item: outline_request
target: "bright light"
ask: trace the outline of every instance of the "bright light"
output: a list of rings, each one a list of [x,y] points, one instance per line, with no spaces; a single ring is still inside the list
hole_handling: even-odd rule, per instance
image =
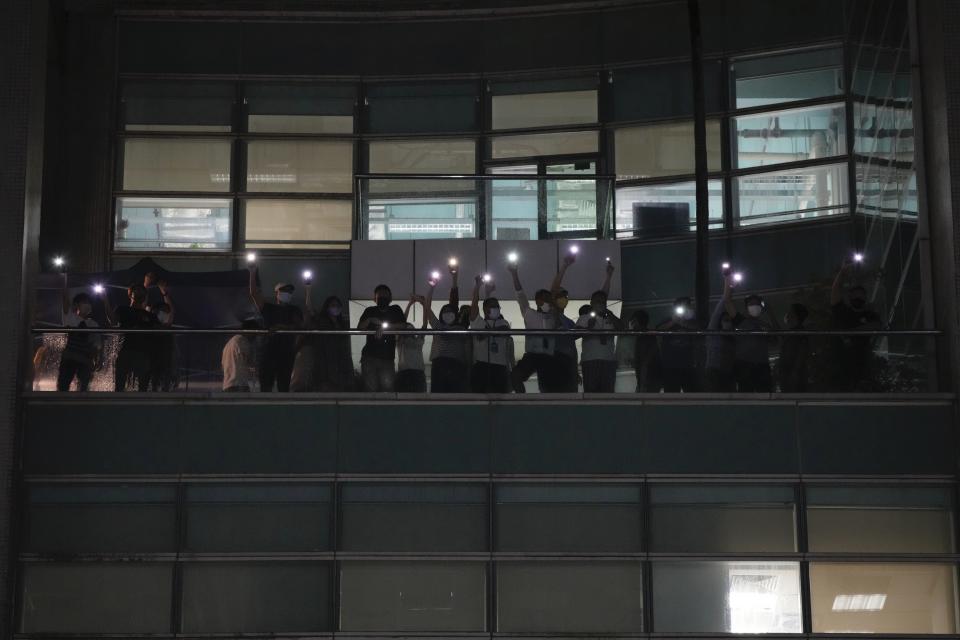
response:
[[[439,281],[441,275],[439,271],[433,271],[431,274],[431,279],[434,281]]]
[[[610,257],[606,257],[606,262],[611,262],[611,258]]]
[[[513,263],[517,263],[518,261],[518,255],[516,252],[512,252],[507,255],[508,262]]]
[[[256,261],[257,257],[256,253],[252,252],[248,252],[246,256],[246,260],[248,264],[252,264]]]
[[[723,270],[728,270],[731,268],[731,264],[728,262],[723,262],[722,265],[721,264]]]
[[[590,317],[592,318],[596,318],[597,316],[596,312],[591,311],[590,313]]]
[[[862,263],[864,259],[864,255],[861,253],[855,253],[853,256],[853,260],[858,263]]]
[[[390,324],[386,321],[383,321],[381,325],[382,330],[383,329],[387,329],[389,325]]]
[[[884,608],[887,594],[840,594],[835,597],[832,608],[833,611],[857,612],[880,611]]]
[[[93,287],[93,291],[97,294],[101,294],[105,291],[103,285],[99,284],[95,284]]]
[[[485,274],[482,276],[482,280],[484,283],[488,283],[492,281],[492,276],[489,274]]]
[[[452,268],[452,267],[456,267],[458,265],[458,261],[455,257],[451,257],[448,262],[448,266]]]
[[[743,281],[743,274],[738,272],[733,274],[733,281],[737,283],[739,283]]]
[[[577,255],[579,251],[579,247],[576,245],[571,245],[569,249],[570,254],[575,255]]]
[[[686,310],[686,309],[683,305],[675,307],[675,313],[677,316],[681,316],[685,314]]]
[[[60,256],[58,256],[53,259],[53,264],[57,267],[63,267],[65,263],[65,259]]]
[[[312,280],[313,275],[311,270],[304,270],[302,274],[303,280],[307,281]]]

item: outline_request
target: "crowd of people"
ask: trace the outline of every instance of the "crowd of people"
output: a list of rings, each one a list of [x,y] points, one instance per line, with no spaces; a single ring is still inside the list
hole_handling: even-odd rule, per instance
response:
[[[374,305],[364,309],[355,328],[370,331],[362,348],[359,373],[355,371],[349,334],[336,332],[351,328],[342,299],[329,295],[318,308],[314,303],[311,279],[305,278],[304,309],[294,304],[294,284],[277,282],[272,299],[266,299],[260,289],[256,264],[249,265],[249,292],[258,315],[242,324],[243,330],[267,329],[267,335],[236,334],[227,341],[221,356],[223,391],[338,392],[358,391],[419,393],[428,392],[423,330],[436,330],[428,356],[431,393],[524,393],[527,381],[536,373],[539,391],[549,393],[577,392],[612,393],[625,346],[631,352],[637,392],[805,392],[811,348],[807,335],[756,335],[783,329],[803,332],[810,312],[803,304],[792,303],[779,321],[759,294],[748,294],[739,306],[733,295],[739,278],[726,267],[723,273],[723,294],[705,326],[699,324],[692,299],[676,298],[670,317],[652,327],[647,311],[637,309],[626,322],[607,307],[614,266],[608,259],[602,283],[573,318],[566,314],[570,297],[562,282],[577,258],[572,254],[566,257],[549,287],[535,290],[532,302],[524,288],[516,261],[507,264],[525,330],[555,332],[547,334],[526,333],[523,354],[518,354],[490,277],[476,275],[469,304],[460,304],[458,267],[450,262],[451,286],[447,300],[436,314],[432,306],[440,274],[432,274],[426,296],[410,295],[404,308],[395,303],[389,286],[380,284],[373,292]],[[114,367],[114,390],[167,391],[176,386],[175,343],[172,333],[122,333]],[[127,289],[128,303],[111,309],[104,299],[104,314],[111,326],[122,329],[153,329],[173,326],[176,311],[169,285],[150,273]],[[101,366],[102,340],[96,333],[69,333],[61,357],[56,389],[68,391],[75,379],[80,391],[87,391],[95,370]],[[881,328],[880,318],[870,307],[863,286],[843,287],[851,265],[845,263],[833,282],[830,302],[834,328],[847,332]],[[836,379],[851,390],[867,375],[873,345],[868,335],[833,338],[839,369]],[[64,325],[73,328],[98,328],[92,314],[95,297],[83,292],[69,300],[64,286]],[[422,309],[420,327],[411,323],[411,312],[418,304]],[[330,332],[295,335],[275,330],[325,330]],[[771,345],[780,346],[776,369],[771,367]],[[705,329],[715,333],[704,336],[684,335]],[[617,337],[625,329],[636,333]],[[576,330],[568,336],[555,333]]]

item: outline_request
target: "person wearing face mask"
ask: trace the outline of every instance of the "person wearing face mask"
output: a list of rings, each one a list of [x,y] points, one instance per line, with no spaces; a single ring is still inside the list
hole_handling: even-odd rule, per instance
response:
[[[708,325],[708,330],[730,332],[731,336],[707,336],[706,341],[705,376],[706,391],[720,393],[734,392],[736,388],[735,376],[734,372],[736,352],[736,342],[733,334],[734,328],[733,321],[726,309],[725,300],[721,299],[715,308]]]
[[[76,378],[78,391],[87,391],[101,353],[102,342],[100,336],[95,334],[74,334],[67,335],[66,344],[61,355],[56,385],[57,391],[65,392],[69,390],[74,378]],[[92,329],[100,326],[92,317],[93,309],[93,299],[87,293],[79,293],[70,300],[64,275],[63,302],[63,327]]]
[[[857,283],[850,287],[845,296],[843,290],[843,281],[854,265],[845,261],[834,280],[831,292],[831,307],[834,329],[845,331],[879,330],[883,327],[880,316],[869,306],[866,289]],[[835,346],[840,362],[834,384],[844,391],[855,391],[868,379],[871,361],[873,357],[873,340],[869,337],[845,336],[836,339]]]
[[[557,336],[555,340],[555,349],[554,354],[557,368],[556,391],[567,393],[577,393],[579,385],[578,377],[576,337]],[[570,331],[576,329],[576,322],[565,315],[565,310],[569,302],[569,292],[561,285],[567,270],[576,262],[576,255],[571,253],[565,257],[558,270],[551,285],[550,289],[557,311],[558,328]]]
[[[412,334],[398,336],[397,343],[397,373],[395,386],[398,393],[427,393],[424,357],[423,359],[424,334]],[[409,314],[415,303],[420,303],[425,310],[426,301],[425,297],[411,294],[404,312],[404,328],[412,331],[417,328],[409,321]],[[427,315],[424,311],[421,329],[427,329],[428,325]]]
[[[656,336],[634,336],[634,346],[633,361],[635,372],[637,393],[660,393],[662,386],[662,369],[659,344]],[[638,309],[633,313],[629,326],[630,330],[643,332],[649,329],[649,315],[644,309]]]
[[[689,297],[679,297],[674,300],[672,317],[665,320],[658,325],[658,330],[673,332],[678,335],[663,337],[661,344],[661,360],[664,391],[670,393],[683,392],[688,393],[700,391],[702,387],[697,366],[698,348],[700,344],[698,339],[682,334],[698,330],[693,302]]]
[[[777,368],[778,378],[780,391],[786,393],[801,393],[807,391],[807,363],[810,352],[809,338],[805,336],[786,336],[781,339],[781,345]],[[802,331],[806,329],[805,322],[808,315],[808,309],[803,304],[793,303],[789,308],[784,317],[784,325],[787,330],[796,331]]]
[[[467,346],[470,339],[464,336],[451,336],[435,335],[432,342],[430,355],[431,365],[431,393],[466,393],[468,389],[468,355]],[[428,292],[424,306],[424,311],[430,327],[439,331],[452,331],[465,329],[460,320],[458,307],[450,303],[445,304],[440,311],[439,318],[432,312],[432,303],[436,282],[431,280],[429,284]]]
[[[292,335],[269,335],[263,343],[259,353],[260,360],[258,369],[261,392],[273,392],[275,385],[277,391],[284,392],[289,391],[296,356],[297,338]],[[259,288],[257,274],[257,267],[254,263],[249,270],[249,289],[251,298],[260,314],[264,328],[268,330],[293,330],[303,328],[303,313],[293,302],[294,285],[287,283],[277,283],[274,288],[275,302],[264,301]]]
[[[511,336],[494,336],[485,335],[473,337],[473,362],[470,381],[472,392],[485,394],[496,393],[505,394],[510,392],[510,383],[509,372],[513,364],[513,340]],[[499,299],[490,296],[493,287],[487,286],[487,296],[483,302],[481,316],[479,299],[482,276],[476,276],[470,309],[470,328],[476,330],[510,330],[510,324],[502,317]]]
[[[768,393],[774,390],[769,360],[769,340],[762,336],[739,336],[736,341],[736,355],[734,365],[734,370],[738,391],[742,393]],[[761,296],[754,294],[748,295],[745,300],[746,315],[740,313],[737,309],[732,297],[734,282],[733,276],[728,274],[725,279],[723,299],[726,311],[731,318],[735,331],[763,332],[778,328],[772,316],[768,315],[765,303]]]
[[[320,335],[316,342],[315,379],[318,391],[323,392],[346,392],[355,390],[356,373],[353,363],[350,335]],[[336,296],[329,296],[324,301],[314,320],[314,326],[320,330],[349,330],[349,323],[342,300]]]
[[[616,357],[616,337],[611,335],[595,337],[583,337],[581,363],[583,382],[584,393],[613,393],[615,388],[617,364]],[[624,323],[607,308],[608,295],[604,289],[592,293],[589,309],[582,309],[576,327],[591,331],[606,332],[624,329]]]
[[[361,375],[365,390],[372,392],[393,391],[396,374],[395,363],[396,337],[392,335],[383,335],[380,330],[391,327],[398,328],[406,323],[403,311],[398,305],[392,304],[392,292],[386,284],[379,284],[374,291],[374,306],[367,307],[359,318],[357,328],[361,330],[377,330],[378,334],[368,335],[361,354]]]
[[[525,340],[525,354],[511,371],[511,386],[516,393],[525,393],[524,383],[536,372],[541,390],[548,393],[557,392],[563,388],[563,383],[558,379],[560,375],[555,355],[555,341],[552,335],[526,335]],[[531,304],[520,283],[517,263],[509,263],[507,267],[512,277],[518,303],[526,330],[556,330],[559,326],[558,315],[554,306],[551,292],[545,289],[538,290],[535,295],[535,306]]]
[[[133,379],[139,391],[143,392],[148,390],[151,370],[151,359],[153,348],[152,336],[148,334],[128,334],[121,336],[114,371],[114,390],[118,392],[126,389],[129,379]],[[119,306],[112,311],[106,306],[108,319],[111,325],[124,329],[149,329],[158,327],[158,319],[146,307],[147,291],[141,284],[135,283],[127,288],[128,305]]]

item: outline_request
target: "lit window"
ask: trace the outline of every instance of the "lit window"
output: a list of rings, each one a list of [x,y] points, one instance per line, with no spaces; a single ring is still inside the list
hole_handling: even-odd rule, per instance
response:
[[[252,141],[247,143],[247,192],[301,192],[324,193],[352,193],[353,143],[349,141]]]
[[[736,181],[738,205],[736,220],[740,226],[819,219],[848,213],[847,164],[831,164],[794,170],[737,177]]]
[[[615,162],[617,178],[621,180],[660,177],[674,175],[687,175],[696,173],[695,156],[695,135],[693,122],[682,122],[619,128],[614,131]],[[719,120],[707,120],[707,142],[708,170],[712,172],[721,170],[721,145],[720,124]]]
[[[326,86],[264,83],[245,87],[247,106],[247,131],[261,133],[287,133],[352,134],[354,127],[355,89],[353,85]]]
[[[155,198],[124,197],[117,200],[117,216],[114,248],[119,251],[213,251],[230,249],[232,224],[231,201],[224,199]]]
[[[278,200],[250,199],[245,202],[245,247],[250,248],[284,248],[295,249],[324,248],[331,242],[341,242],[350,240],[352,236],[352,202],[348,200]]]
[[[229,192],[231,183],[230,168],[231,142],[227,140],[205,139],[127,138],[123,145],[123,189],[129,191],[178,191]]]
[[[123,85],[121,101],[121,117],[125,131],[231,132],[232,113],[235,99],[233,85],[225,83],[193,82],[128,82]]]
[[[455,175],[474,174],[476,165],[476,142],[471,139],[458,139],[456,140],[391,140],[373,141],[368,144],[369,164],[369,172],[374,174],[405,173],[438,174],[450,174]]]
[[[842,94],[844,89],[843,82],[843,55],[841,47],[753,57],[736,60],[730,66],[734,82],[735,106],[739,109]]]
[[[616,192],[616,227],[617,237],[642,237],[651,238],[690,233],[696,230],[696,182],[691,182],[618,188]],[[708,187],[710,230],[723,228],[723,188],[721,180],[709,180]]]
[[[597,90],[588,90],[561,92],[546,92],[505,95],[496,95],[492,97],[492,128],[496,130],[569,125],[594,123],[598,121]]]
[[[594,154],[598,152],[598,135],[596,131],[577,131],[573,132],[564,132],[502,136],[495,137],[491,141],[491,157],[495,160],[521,158],[531,158],[545,156]]]
[[[738,168],[747,168],[831,157],[845,154],[847,150],[846,140],[845,107],[841,104],[819,107],[787,110],[734,118],[734,125],[737,144],[736,162]]]

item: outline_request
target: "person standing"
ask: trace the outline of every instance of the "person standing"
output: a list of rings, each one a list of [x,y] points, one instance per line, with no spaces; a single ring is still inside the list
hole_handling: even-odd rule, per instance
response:
[[[617,364],[616,353],[616,338],[613,334],[583,337],[581,364],[583,379],[584,393],[613,393],[615,389]],[[624,323],[607,308],[608,295],[604,289],[592,293],[589,312],[581,315],[577,323],[578,327],[591,331],[608,332],[624,329]],[[609,283],[609,275],[612,268],[608,263],[607,283]]]
[[[260,349],[259,374],[260,392],[270,392],[274,390],[285,392],[289,391],[296,353],[296,335],[269,335]],[[275,285],[274,290],[275,295],[274,302],[268,302],[263,299],[257,280],[257,267],[254,263],[249,270],[249,293],[262,319],[263,327],[269,331],[301,329],[303,324],[303,313],[293,302],[293,293],[295,288],[292,284],[280,282]]]
[[[396,374],[395,363],[396,337],[392,335],[384,335],[383,330],[390,328],[398,328],[405,324],[404,312],[398,305],[392,304],[392,292],[386,284],[379,284],[374,291],[374,305],[365,309],[359,318],[357,328],[361,330],[376,330],[376,334],[368,335],[361,354],[361,373],[365,389],[370,392],[393,391]]]
[[[768,393],[773,390],[772,377],[769,360],[769,345],[768,338],[763,336],[738,336],[736,341],[734,369],[738,392]],[[736,331],[766,332],[775,327],[774,322],[768,315],[766,304],[761,296],[754,294],[748,295],[745,300],[746,315],[739,313],[732,298],[732,290],[734,285],[733,276],[728,274],[725,278],[723,298],[725,308]]]
[[[114,390],[118,392],[126,390],[129,379],[133,379],[138,391],[144,392],[148,390],[151,374],[151,366],[155,335],[131,333],[119,336],[120,344],[116,359],[114,373]],[[158,327],[158,320],[155,315],[149,312],[146,307],[146,290],[140,283],[134,283],[127,288],[128,305],[118,307],[111,312],[108,305],[106,309],[110,325],[123,329],[152,329]]]
[[[508,335],[500,336],[481,335],[473,337],[473,362],[470,380],[472,392],[488,394],[493,393],[505,394],[510,392],[510,370],[513,365],[512,337]],[[502,317],[499,299],[488,295],[492,289],[488,288],[487,295],[483,302],[481,315],[479,300],[482,276],[477,276],[470,306],[470,328],[474,330],[510,330],[510,324]]]
[[[551,335],[526,335],[525,340],[525,354],[511,372],[511,385],[515,393],[525,393],[524,383],[533,373],[537,374],[541,391],[550,393],[559,391],[563,386],[558,380],[560,375],[555,354],[555,338]],[[531,305],[519,279],[517,263],[510,263],[507,268],[512,277],[518,303],[526,330],[556,330],[559,325],[558,315],[553,304],[553,297],[550,291],[543,289],[536,291],[534,301],[536,306]]]
[[[397,393],[426,393],[427,389],[425,371],[425,364],[423,356],[424,338],[423,334],[410,333],[411,335],[398,336],[397,343],[397,372],[395,385]],[[404,328],[412,331],[417,329],[409,320],[409,313],[414,304],[419,302],[425,309],[425,298],[412,293],[404,311]],[[424,308],[421,330],[425,330],[428,326],[427,314]]]
[[[88,390],[101,353],[102,341],[99,335],[72,333],[67,335],[66,344],[61,355],[56,387],[57,391],[68,392],[74,378],[76,378],[79,391],[83,392]],[[63,325],[68,328],[92,329],[99,328],[99,324],[92,318],[93,300],[87,293],[79,293],[70,300],[66,286],[66,276],[64,276],[63,301]]]

